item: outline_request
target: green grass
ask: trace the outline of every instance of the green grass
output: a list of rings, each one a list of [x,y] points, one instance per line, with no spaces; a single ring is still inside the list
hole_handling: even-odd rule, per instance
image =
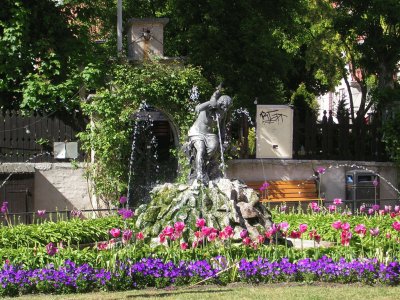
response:
[[[376,299],[380,300],[399,299],[400,291],[400,287],[376,286],[369,286],[353,284],[352,285],[316,283],[310,285],[306,284],[286,283],[262,285],[250,285],[238,283],[240,284],[231,284],[225,287],[211,285],[199,286],[188,288],[150,289],[121,292],[102,292],[83,294],[57,295],[27,295],[17,298],[3,298],[6,299],[39,299],[43,300],[58,299],[102,300],[121,299],[180,299],[184,300],[211,299],[243,300],[246,299],[279,300],[290,299],[303,300],[307,299],[318,300],[331,300],[337,299],[344,300],[348,299],[355,300]]]

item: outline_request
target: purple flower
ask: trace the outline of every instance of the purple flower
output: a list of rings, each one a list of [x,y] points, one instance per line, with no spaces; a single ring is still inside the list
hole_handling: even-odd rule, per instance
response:
[[[322,167],[318,167],[316,170],[317,173],[320,174],[324,174],[326,172],[326,168]]]
[[[240,232],[240,237],[243,239],[248,236],[248,231],[244,229]]]
[[[269,189],[267,188],[271,185],[267,182],[264,182],[260,188],[258,189],[261,191],[265,191],[263,190]]]
[[[372,183],[373,183],[374,187],[377,187],[379,184],[379,182],[377,178],[375,178]]]
[[[120,204],[124,205],[125,204],[126,204],[128,199],[127,198],[126,196],[121,196],[119,200]]]
[[[133,233],[131,230],[128,229],[123,231],[122,238],[123,242],[125,242],[125,243],[129,241],[130,240],[131,240]]]
[[[8,211],[8,202],[6,201],[5,200],[2,204],[2,205],[0,209],[1,213],[7,213]]]
[[[77,218],[81,217],[82,215],[82,211],[78,210],[71,210],[71,216]]]
[[[51,256],[55,255],[58,251],[58,249],[51,241],[50,243],[46,245],[46,250],[47,254]]]
[[[134,216],[134,212],[132,210],[123,208],[119,210],[118,209],[118,214],[122,216],[123,219],[128,219],[133,217]]]
[[[45,217],[46,211],[47,210],[37,210],[37,216],[41,218]]]
[[[379,205],[373,205],[372,208],[374,211],[378,211],[380,207]]]

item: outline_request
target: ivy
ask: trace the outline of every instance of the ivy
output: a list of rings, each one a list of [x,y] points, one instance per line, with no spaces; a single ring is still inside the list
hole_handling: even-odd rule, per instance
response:
[[[110,72],[112,79],[109,83],[108,87],[97,90],[96,94],[90,101],[82,105],[85,113],[91,117],[92,122],[83,133],[79,133],[83,148],[87,153],[94,152],[95,158],[95,164],[88,164],[87,173],[94,184],[95,194],[108,203],[116,199],[127,189],[129,161],[131,148],[132,124],[132,116],[144,102],[165,114],[175,126],[178,132],[180,145],[186,140],[189,127],[193,122],[195,116],[194,109],[198,101],[205,101],[210,94],[211,86],[202,75],[200,68],[173,63],[149,62],[138,65],[124,63],[113,66]],[[175,149],[174,154],[178,159],[180,169],[181,181],[185,176],[184,172],[187,168],[186,159],[181,149]],[[200,92],[199,99],[195,100],[190,99],[190,91],[194,85]]]

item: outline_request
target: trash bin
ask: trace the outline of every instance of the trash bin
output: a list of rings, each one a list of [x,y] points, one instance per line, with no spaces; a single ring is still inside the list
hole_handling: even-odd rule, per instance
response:
[[[375,173],[370,171],[360,170],[351,170],[346,172],[345,176],[346,180],[346,197],[345,204],[350,207],[353,213],[363,205],[368,208],[370,208],[374,205],[380,205],[379,196],[379,176]]]

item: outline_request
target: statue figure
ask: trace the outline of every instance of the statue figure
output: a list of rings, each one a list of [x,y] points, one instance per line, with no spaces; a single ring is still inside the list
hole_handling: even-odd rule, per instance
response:
[[[223,153],[223,142],[225,138],[225,120],[227,112],[232,103],[231,97],[224,95],[220,96],[221,88],[220,84],[209,100],[196,106],[195,110],[198,116],[188,133],[189,142],[186,149],[190,159],[191,169],[189,180],[190,185],[196,180],[200,183],[206,184],[211,180],[224,176],[218,163],[218,150],[221,150],[221,158]]]

